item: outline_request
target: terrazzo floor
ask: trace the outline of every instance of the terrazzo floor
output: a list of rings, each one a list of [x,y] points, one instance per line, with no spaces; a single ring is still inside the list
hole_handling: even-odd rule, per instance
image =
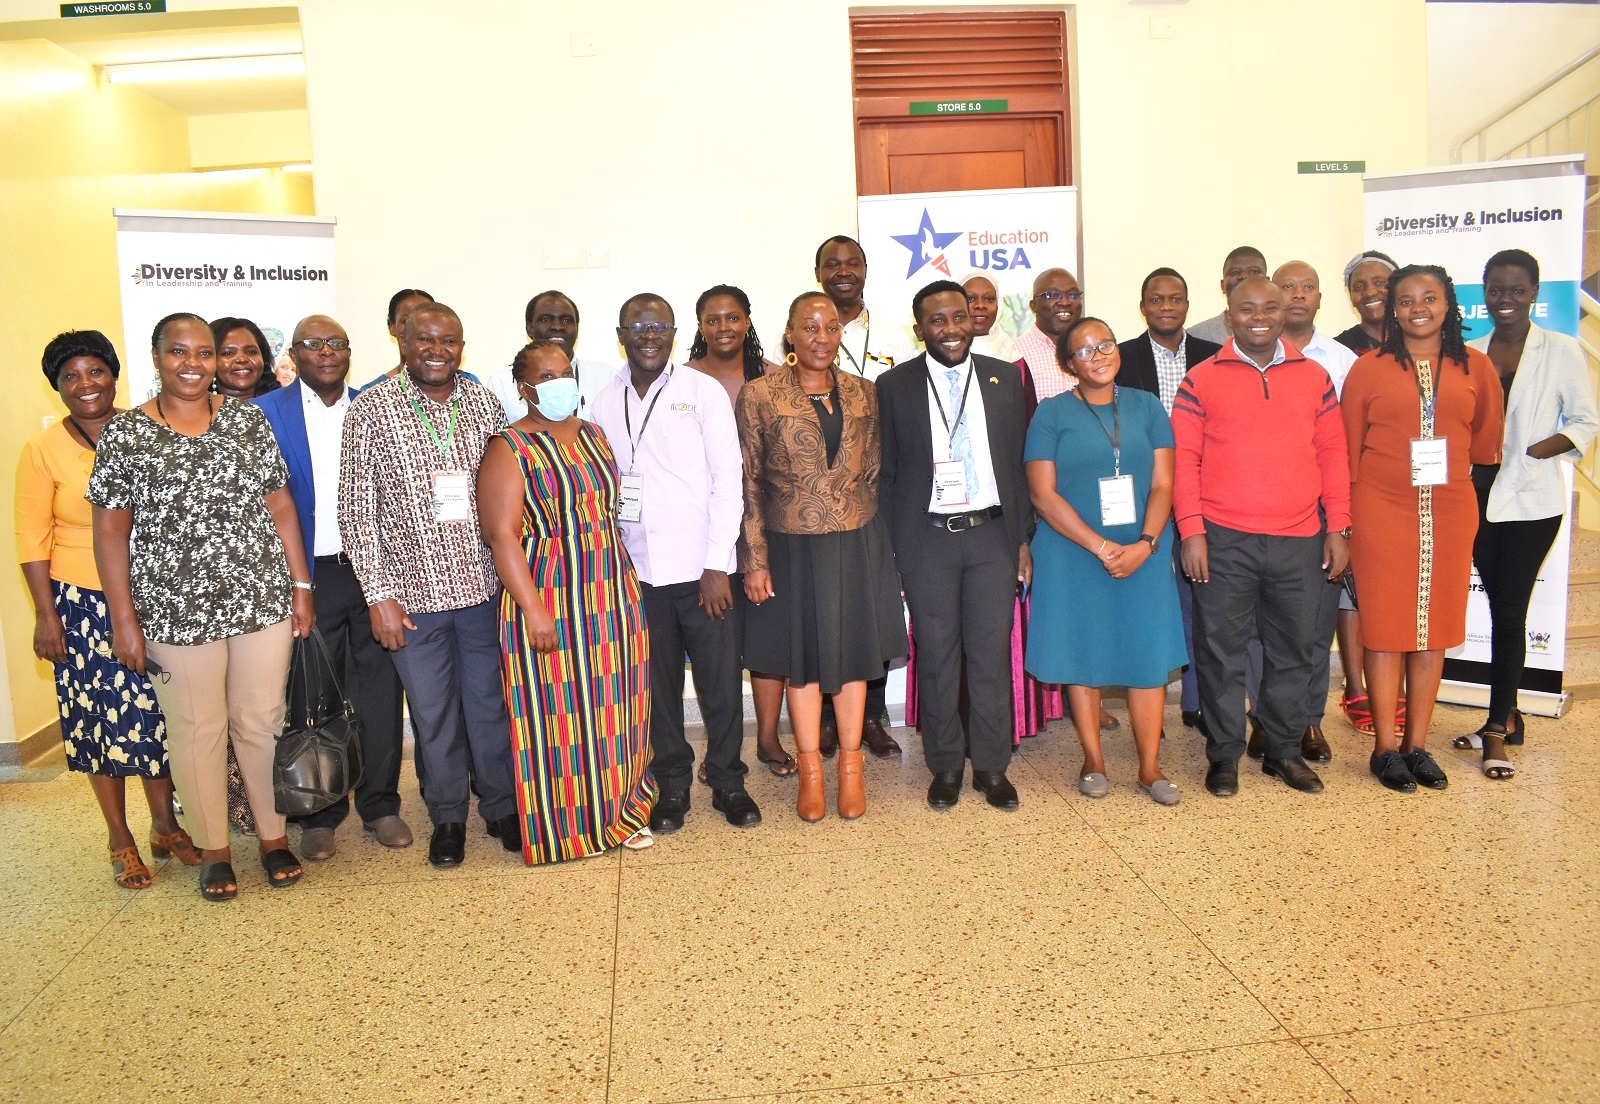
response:
[[[924,806],[927,776],[914,733],[898,730],[903,760],[867,762],[869,812],[860,821],[801,824],[793,814],[794,783],[755,770],[749,784],[767,819],[753,831],[728,828],[698,786],[687,827],[648,850],[530,871],[471,822],[466,865],[440,873],[425,863],[426,819],[407,765],[404,813],[420,836],[410,851],[384,852],[347,821],[337,854],[288,891],[267,889],[249,841],[236,840],[242,895],[228,906],[200,902],[194,872],[169,861],[142,893],[113,886],[88,785],[58,768],[20,772],[0,787],[0,932],[0,1101],[419,1102],[465,1101],[1093,1102],[1600,1101],[1600,702],[1584,702],[1559,721],[1531,718],[1515,781],[1491,784],[1447,740],[1481,715],[1442,707],[1433,744],[1452,781],[1448,792],[1391,795],[1367,775],[1365,742],[1331,714],[1325,794],[1301,796],[1243,763],[1241,794],[1223,802],[1204,793],[1202,741],[1169,709],[1163,766],[1185,791],[1180,806],[1160,809],[1133,788],[1134,762],[1126,731],[1107,737],[1112,795],[1096,802],[1076,794],[1077,742],[1066,723],[1024,744],[1011,772],[1023,798],[1017,813],[993,811],[971,790],[945,815]]]

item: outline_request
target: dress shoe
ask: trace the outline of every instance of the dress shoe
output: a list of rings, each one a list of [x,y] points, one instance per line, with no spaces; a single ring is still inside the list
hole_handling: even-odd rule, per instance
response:
[[[451,868],[461,865],[464,859],[465,833],[465,826],[463,822],[447,822],[436,825],[431,836],[429,851],[429,862],[434,866],[440,868]]]
[[[399,815],[388,815],[363,824],[364,831],[370,835],[382,846],[393,849],[405,849],[413,844],[413,834],[408,824]]]
[[[500,840],[506,851],[520,853],[522,849],[522,833],[521,818],[517,813],[512,813],[488,823],[487,828],[490,835]]]
[[[1327,763],[1331,761],[1331,749],[1324,737],[1320,725],[1310,725],[1307,729],[1301,740],[1302,757],[1309,762]]]
[[[1407,764],[1405,756],[1397,750],[1381,752],[1374,751],[1369,761],[1369,770],[1387,788],[1403,793],[1415,793],[1417,783]]]
[[[862,745],[877,758],[884,759],[902,755],[902,750],[898,744],[888,733],[878,719],[874,718],[864,722],[862,736]]]
[[[863,751],[859,747],[853,750],[841,748],[839,755],[838,776],[837,783],[838,787],[836,810],[840,818],[848,820],[859,818],[866,810],[866,800],[863,770],[864,764]]]
[[[927,803],[932,809],[944,811],[952,808],[958,803],[963,781],[963,770],[959,770],[934,772],[927,794]]]
[[[1265,756],[1262,766],[1263,773],[1269,776],[1278,778],[1291,788],[1304,793],[1320,793],[1324,788],[1323,780],[1300,758],[1275,759]]]
[[[1013,811],[1019,807],[1019,796],[1014,786],[1006,776],[1004,771],[997,772],[981,771],[974,769],[972,775],[972,784],[974,789],[986,795],[987,802],[993,807],[1006,811]]]
[[[797,768],[798,786],[796,808],[797,814],[803,821],[812,822],[821,820],[826,815],[826,800],[822,766],[822,756],[820,751],[806,752],[802,750],[797,752]]]
[[[654,834],[668,834],[682,828],[686,814],[690,807],[690,797],[687,789],[660,794],[650,815],[649,826]]]
[[[1238,793],[1238,769],[1237,762],[1219,762],[1211,763],[1206,774],[1205,786],[1212,795],[1221,798],[1232,797]]]
[[[321,861],[331,858],[337,851],[337,846],[334,828],[314,827],[303,829],[299,851],[301,858],[312,861]]]
[[[1418,784],[1437,790],[1442,790],[1448,787],[1448,778],[1428,751],[1418,748],[1405,757],[1407,766]]]
[[[752,827],[761,824],[761,814],[758,806],[743,788],[735,790],[713,790],[712,799],[712,809],[723,813],[728,823],[735,827]]]
[[[1204,719],[1201,710],[1181,710],[1181,723],[1186,727],[1204,731]]]
[[[1250,732],[1246,752],[1247,756],[1255,760],[1260,760],[1264,758],[1267,750],[1267,740],[1265,732],[1259,721],[1254,718],[1250,718]]]
[[[838,740],[837,727],[834,722],[825,720],[821,723],[819,735],[819,749],[821,757],[825,759],[832,759],[838,751]]]

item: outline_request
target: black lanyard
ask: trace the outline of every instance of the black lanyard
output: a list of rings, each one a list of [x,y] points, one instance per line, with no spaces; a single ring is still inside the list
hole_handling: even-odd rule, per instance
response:
[[[1082,394],[1080,390],[1074,392],[1084,403],[1112,446],[1114,462],[1114,474],[1120,478],[1120,419],[1118,407],[1118,385],[1114,384],[1112,405],[1113,413],[1113,430],[1107,430],[1095,409]]]
[[[860,377],[865,379],[864,363],[871,359],[869,354],[870,336],[870,312],[864,307],[861,316],[866,320],[864,327],[865,333],[863,347],[862,360],[858,361],[841,339],[840,349],[851,362]]]
[[[631,425],[631,394],[633,390],[631,378],[625,383],[624,404],[625,423],[630,445],[630,463],[628,475],[635,474],[637,451],[642,440],[653,412],[671,378],[670,368],[645,413],[638,435],[634,436]]]
[[[71,414],[65,416],[65,422],[69,424],[80,436],[91,453],[97,453],[97,442],[90,439],[87,433]]]
[[[935,385],[931,371],[928,375],[928,384],[933,396],[936,408],[949,435],[947,446],[953,448],[954,437],[964,423],[964,414],[974,374],[970,358],[967,362],[967,375],[953,427],[945,411],[943,402]]]

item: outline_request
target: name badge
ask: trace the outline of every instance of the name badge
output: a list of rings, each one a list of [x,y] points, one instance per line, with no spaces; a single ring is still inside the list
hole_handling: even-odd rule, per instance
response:
[[[1133,481],[1131,475],[1099,478],[1101,513],[1101,524],[1108,527],[1134,524],[1138,522]]]
[[[637,523],[642,521],[642,502],[643,486],[642,477],[636,475],[626,474],[621,476],[618,515],[620,522]]]
[[[1411,439],[1411,482],[1414,487],[1441,485],[1448,482],[1448,462],[1447,439],[1443,438]]]
[[[470,492],[469,473],[460,471],[434,473],[432,480],[432,500],[434,520],[440,523],[470,521],[472,516]]]
[[[965,462],[962,458],[935,463],[933,487],[935,506],[958,506],[968,504],[967,478]]]

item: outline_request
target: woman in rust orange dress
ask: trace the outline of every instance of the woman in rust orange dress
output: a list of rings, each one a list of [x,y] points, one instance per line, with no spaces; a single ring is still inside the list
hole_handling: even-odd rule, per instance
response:
[[[1359,358],[1346,380],[1341,405],[1348,437],[1352,482],[1352,556],[1365,650],[1364,665],[1376,733],[1370,770],[1387,788],[1413,793],[1418,783],[1441,790],[1449,781],[1424,745],[1441,676],[1445,649],[1463,644],[1473,542],[1479,522],[1470,465],[1498,463],[1503,424],[1503,392],[1488,356],[1465,346],[1461,315],[1451,277],[1439,266],[1404,267],[1392,274],[1387,291],[1385,338],[1379,347]],[[1395,713],[1402,677],[1409,693],[1403,735],[1396,735]]]

